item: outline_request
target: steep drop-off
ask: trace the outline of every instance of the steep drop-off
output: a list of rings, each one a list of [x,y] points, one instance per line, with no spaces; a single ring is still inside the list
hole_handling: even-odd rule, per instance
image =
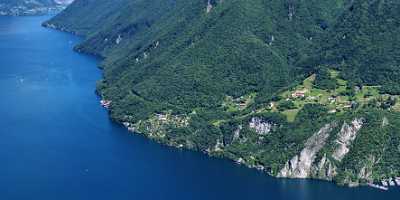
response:
[[[77,0],[60,14],[43,25],[85,36],[84,42],[76,47],[77,51],[103,56],[104,79],[98,82],[98,90],[113,119],[124,124],[131,131],[143,134],[164,144],[206,152],[211,155],[226,157],[248,166],[260,169],[279,177],[331,179],[341,184],[357,185],[400,176],[400,126],[398,97],[399,53],[394,41],[399,39],[398,22],[400,5],[397,1],[337,0],[332,1],[302,0],[255,0],[251,1],[235,0],[156,0],[152,1],[138,0]]]

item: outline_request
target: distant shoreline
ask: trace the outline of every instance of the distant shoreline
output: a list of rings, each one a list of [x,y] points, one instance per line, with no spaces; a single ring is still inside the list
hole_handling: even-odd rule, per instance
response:
[[[52,14],[56,14],[66,8],[66,6],[62,5],[63,6],[59,5],[60,6],[42,7],[30,9],[23,7],[22,7],[0,8],[0,16],[40,16]]]

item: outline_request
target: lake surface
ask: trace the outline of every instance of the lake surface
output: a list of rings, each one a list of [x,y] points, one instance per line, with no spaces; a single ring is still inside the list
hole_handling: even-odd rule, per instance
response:
[[[331,183],[319,181],[275,179],[260,172],[237,165],[229,161],[211,158],[199,153],[168,148],[148,140],[142,136],[129,133],[122,127],[110,121],[105,110],[99,104],[99,99],[95,94],[95,83],[101,76],[101,71],[96,67],[99,61],[92,57],[73,52],[72,48],[81,40],[73,35],[43,28],[39,25],[49,17],[0,17],[0,200],[29,200],[33,199],[48,200],[148,200],[212,200],[233,199],[284,200],[295,199],[303,200],[338,199],[342,200],[399,199],[400,189],[395,189],[385,192],[366,187],[358,188],[339,187]]]

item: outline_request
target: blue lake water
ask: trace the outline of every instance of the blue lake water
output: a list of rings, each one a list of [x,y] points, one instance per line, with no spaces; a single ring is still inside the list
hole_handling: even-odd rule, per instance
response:
[[[303,200],[338,199],[343,200],[398,199],[400,195],[400,188],[384,192],[367,187],[355,188],[339,187],[331,183],[319,181],[275,179],[255,170],[234,164],[230,161],[211,158],[199,153],[173,149],[155,143],[141,136],[128,133],[125,129],[109,120],[107,113],[99,104],[99,99],[95,94],[95,83],[101,76],[101,71],[96,67],[99,61],[92,57],[73,52],[72,49],[81,39],[69,34],[43,28],[39,25],[49,17],[0,17],[0,200],[90,200],[148,200],[212,200],[233,199],[285,200],[294,199]]]

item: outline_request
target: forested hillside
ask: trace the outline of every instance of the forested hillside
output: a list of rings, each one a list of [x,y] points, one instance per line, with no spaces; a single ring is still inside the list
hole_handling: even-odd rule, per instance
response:
[[[399,39],[398,28],[400,3],[393,0],[335,0],[329,1],[307,0],[191,0],[121,0],[109,1],[76,0],[71,6],[43,25],[85,36],[85,40],[76,47],[77,51],[103,56],[104,79],[98,82],[98,90],[113,119],[124,124],[129,130],[141,133],[164,144],[206,152],[211,155],[227,157],[251,167],[255,167],[276,176],[284,177],[325,179],[351,185],[382,180],[400,175],[400,134],[397,130],[400,114],[400,106],[397,101],[400,90],[397,75],[399,68],[399,58],[396,43]]]
[[[325,44],[320,53],[325,57],[319,62],[332,62],[340,66],[344,77],[355,85],[378,85],[382,86],[382,92],[396,94],[400,94],[400,79],[396,78],[400,73],[399,63],[400,59],[400,49],[397,45],[400,39],[399,34],[400,16],[399,12],[400,6],[400,1],[354,1],[353,5],[338,20],[338,22],[322,44]]]

